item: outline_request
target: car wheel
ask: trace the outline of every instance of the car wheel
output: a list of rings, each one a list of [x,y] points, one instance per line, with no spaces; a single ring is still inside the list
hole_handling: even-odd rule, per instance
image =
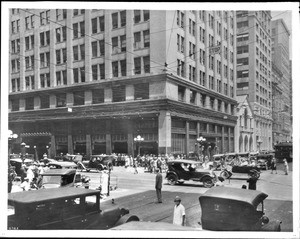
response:
[[[208,177],[207,177],[203,179],[203,184],[205,188],[211,188],[214,184],[212,179]]]
[[[97,171],[102,171],[103,169],[103,167],[100,163],[97,167]]]
[[[221,177],[228,179],[230,175],[229,174],[228,172],[224,171],[223,170],[220,174]]]
[[[184,182],[185,181],[178,181],[178,184],[182,185]]]
[[[177,181],[177,177],[174,175],[169,175],[168,178],[168,183],[171,185],[175,185]]]

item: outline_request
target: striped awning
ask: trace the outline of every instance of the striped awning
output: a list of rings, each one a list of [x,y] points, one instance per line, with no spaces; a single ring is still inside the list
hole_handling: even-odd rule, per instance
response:
[[[20,136],[23,137],[31,137],[46,136],[51,136],[51,133],[49,132],[28,132],[26,133],[21,133]]]

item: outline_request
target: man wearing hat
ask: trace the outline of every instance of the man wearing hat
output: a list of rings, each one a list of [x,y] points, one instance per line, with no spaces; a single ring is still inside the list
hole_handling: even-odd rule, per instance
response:
[[[156,189],[157,201],[158,203],[162,203],[162,193],[161,195],[162,183],[163,179],[162,178],[162,174],[161,174],[159,169],[157,167],[156,172],[155,188]]]
[[[174,200],[175,203],[173,217],[173,224],[178,225],[184,226],[185,218],[185,208],[181,203],[181,198],[178,196],[176,196]]]

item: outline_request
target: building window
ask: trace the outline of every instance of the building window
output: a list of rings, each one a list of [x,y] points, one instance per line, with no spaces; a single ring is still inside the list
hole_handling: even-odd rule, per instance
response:
[[[25,57],[25,66],[26,70],[33,70],[34,68],[34,55],[30,56]]]
[[[78,36],[83,37],[85,34],[85,28],[84,21],[76,23],[73,24],[73,38],[76,39],[80,37]]]
[[[66,107],[66,93],[64,93],[56,95],[56,107]]]
[[[150,34],[149,30],[145,30],[147,31],[143,31],[144,41],[144,47],[147,48],[145,47],[150,47]]]
[[[118,69],[119,71],[118,66],[118,61],[114,61],[116,62],[112,62],[112,67],[113,77],[118,77]]]
[[[41,88],[45,88],[50,87],[50,73],[46,73],[44,74],[40,74],[40,84]]]
[[[56,74],[56,78],[57,86],[63,85],[67,85],[67,71],[65,70],[61,71],[57,71]]]
[[[65,9],[56,9],[56,20],[59,21],[67,18],[67,10]]]
[[[141,47],[141,32],[135,32],[134,35],[134,49],[140,49]]]
[[[11,66],[12,73],[15,73],[20,71],[20,59],[18,58],[16,59],[11,60],[11,65],[12,67]]]
[[[11,41],[11,45],[12,53],[16,53],[20,52],[20,39],[16,39],[16,40]]]
[[[238,46],[237,49],[237,54],[249,53],[247,52],[249,52],[248,45],[243,45],[245,46]]]
[[[121,48],[121,52],[126,52],[126,35],[122,35],[121,37],[120,35],[120,42]]]
[[[118,12],[114,13],[112,15],[112,29],[114,29],[118,28]]]
[[[77,105],[84,105],[85,101],[85,97],[83,96],[85,96],[85,92],[83,91],[76,91],[78,92],[73,92],[74,102],[75,107]]]
[[[142,83],[138,84],[134,84],[134,99],[136,100],[149,99],[149,83]]]
[[[105,79],[105,67],[104,63],[102,64],[92,65],[92,72],[93,80]]]
[[[79,67],[81,68],[74,68],[73,71],[74,83],[86,82],[85,81],[85,71],[84,67]]]
[[[112,87],[112,102],[118,102],[125,101],[126,99],[126,91],[125,84],[124,86]]]
[[[56,42],[58,43],[66,41],[66,27],[64,26],[65,27],[57,28],[56,31]]]
[[[95,104],[104,103],[104,89],[96,89],[92,90],[92,104]]]
[[[27,97],[29,98],[25,98],[25,110],[33,110],[34,108],[34,97]]]
[[[137,74],[141,74],[141,58],[139,57],[135,58],[134,59],[134,73]]]
[[[178,101],[184,102],[185,100],[185,89],[186,91],[185,87],[181,86],[178,86]]]
[[[41,47],[50,45],[50,31],[45,31],[47,32],[41,32],[40,35],[40,43]]]
[[[112,54],[116,54],[119,53],[118,38],[119,37],[113,37],[112,40]]]
[[[81,45],[73,46],[73,53],[74,61],[83,60],[85,59],[85,45],[83,44]],[[80,59],[79,57],[80,55]]]
[[[126,60],[127,59],[123,60],[120,61],[121,73],[122,76],[126,76],[127,75],[127,71]]]
[[[191,104],[195,104],[196,102],[196,91],[192,90],[190,90],[190,102]]]
[[[96,41],[91,43],[92,45],[92,57],[97,57],[105,55],[105,51],[104,40],[99,40],[101,41]],[[98,44],[99,46],[99,51],[98,48]]]
[[[100,32],[103,32],[105,29],[105,25],[104,16],[102,16],[100,17],[99,18]]]
[[[126,26],[126,10],[120,12],[121,26],[122,27]]]
[[[45,12],[41,12],[40,15],[40,23],[41,27],[43,24],[44,26],[46,21],[45,16]]]
[[[145,56],[143,57],[144,67],[144,73],[150,73],[150,56]]]
[[[20,78],[15,78],[11,80],[12,90],[12,92],[15,92],[20,91]]]
[[[34,48],[34,35],[29,36],[25,37],[25,50],[30,50]]]
[[[247,70],[243,70],[245,71],[237,71],[237,78],[244,78],[249,77],[249,71]]]
[[[144,21],[148,21],[150,18],[150,11],[148,10],[143,10],[144,17]]]
[[[140,22],[141,20],[141,10],[134,10],[134,22],[135,24]]]
[[[49,95],[43,95],[41,96],[40,97],[40,107],[41,109],[50,108],[50,99]]]
[[[41,53],[40,56],[40,66],[41,68],[46,67],[48,67],[50,64],[50,52],[44,52],[46,53]]]

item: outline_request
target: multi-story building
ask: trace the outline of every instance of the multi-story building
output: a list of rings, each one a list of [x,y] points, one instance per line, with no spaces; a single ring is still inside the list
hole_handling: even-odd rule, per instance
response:
[[[275,67],[282,73],[281,80],[279,84],[282,90],[281,95],[274,95],[274,97],[278,102],[280,106],[276,108],[274,114],[281,123],[280,126],[279,138],[276,138],[275,144],[279,142],[292,140],[292,99],[291,76],[291,69],[289,55],[289,39],[290,33],[283,19],[279,19],[271,21],[271,25],[272,33],[271,31],[272,39],[272,61]]]
[[[51,157],[60,153],[79,153],[88,155],[103,153],[125,153],[137,155],[138,145],[141,153],[187,153],[198,150],[197,138],[201,135],[218,147],[218,152],[234,152],[234,130],[236,123],[235,108],[237,104],[235,97],[236,73],[235,17],[233,11],[186,11],[73,9],[12,9],[10,20],[10,48],[9,128],[19,135],[18,144],[13,145],[17,149],[19,143],[24,142],[32,148],[34,145],[40,154],[45,153],[48,146]],[[144,142],[134,142],[137,135],[142,136]]]
[[[254,125],[255,130],[253,134],[254,150],[268,150],[272,149],[272,106],[271,65],[271,18],[270,11],[237,11],[236,15],[237,19],[237,95],[248,95],[248,99],[252,109],[253,109]]]

